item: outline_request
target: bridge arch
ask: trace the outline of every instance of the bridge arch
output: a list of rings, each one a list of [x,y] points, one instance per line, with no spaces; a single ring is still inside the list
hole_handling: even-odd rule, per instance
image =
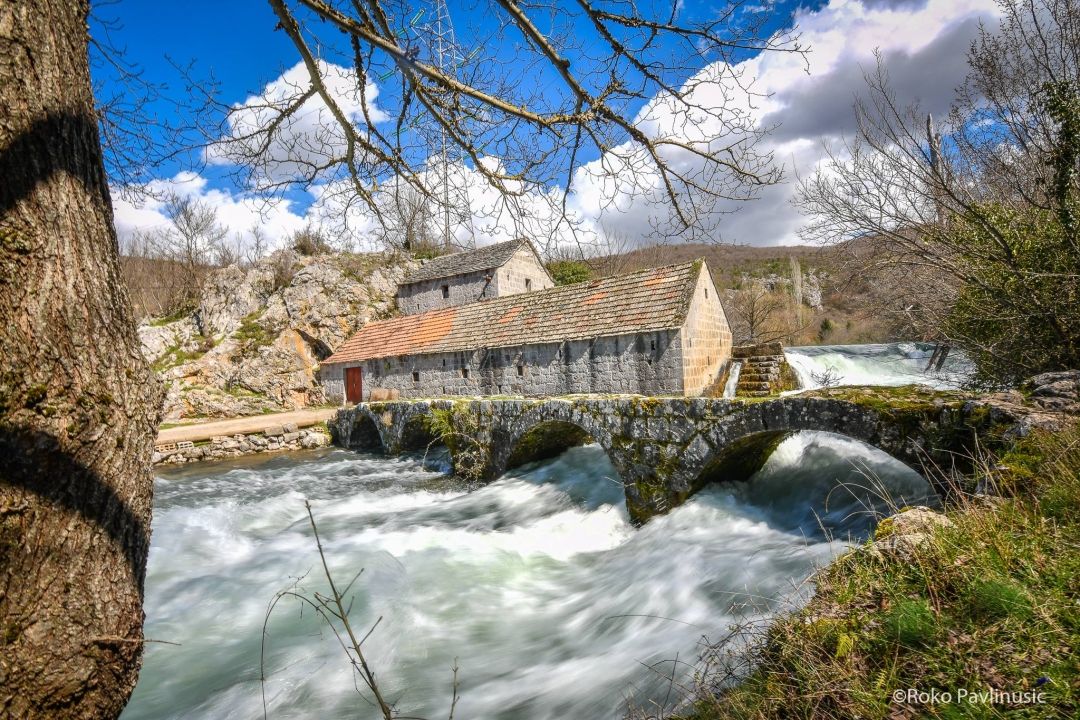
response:
[[[761,469],[779,445],[796,431],[779,430],[777,431],[764,431],[747,435],[718,449],[705,458],[697,467],[696,476],[690,485],[690,495],[710,484],[722,482],[744,482]],[[687,468],[692,473],[694,468]]]
[[[452,434],[446,436],[455,473],[490,481],[515,465],[549,456],[591,439],[603,448],[625,488],[628,511],[636,524],[672,509],[720,474],[741,479],[752,475],[784,437],[798,431],[818,431],[844,436],[879,449],[922,475],[946,503],[952,499],[952,479],[965,471],[965,458],[974,451],[974,445],[996,447],[995,438],[1008,438],[1000,429],[1005,420],[966,396],[917,388],[879,389],[842,388],[795,396],[748,401],[707,398],[658,398],[589,396],[545,399],[445,399],[367,404],[344,410],[334,428],[339,443],[372,445],[376,434],[384,450],[393,453],[432,441],[430,415]]]
[[[570,448],[587,444],[594,441],[592,435],[578,424],[560,420],[546,420],[538,423],[519,435],[516,440],[512,440],[510,449],[505,466],[505,470],[513,469],[527,463],[551,458]]]
[[[837,431],[831,428],[811,427],[796,427],[784,429],[769,429],[748,433],[729,441],[713,450],[699,462],[685,468],[689,478],[687,497],[714,483],[744,482],[761,470],[782,442],[800,432],[820,433],[857,442],[880,452],[909,469],[925,480],[931,490],[943,503],[947,498],[947,492],[933,476],[927,473],[921,456],[913,463],[913,457],[908,451],[899,453],[887,443],[878,443],[864,437]]]
[[[431,407],[417,405],[407,410],[393,426],[395,430],[391,446],[398,452],[407,452],[424,451],[434,445],[445,444],[432,428],[431,422],[432,418]]]
[[[548,401],[528,410],[512,421],[502,434],[502,442],[497,444],[498,451],[491,458],[491,475],[494,477],[523,464],[553,457],[570,448],[595,442],[601,446],[621,476],[618,454],[612,452],[610,432],[604,423],[564,401]]]
[[[347,447],[365,452],[384,453],[389,449],[383,434],[383,428],[379,418],[365,408],[357,408],[348,427]]]

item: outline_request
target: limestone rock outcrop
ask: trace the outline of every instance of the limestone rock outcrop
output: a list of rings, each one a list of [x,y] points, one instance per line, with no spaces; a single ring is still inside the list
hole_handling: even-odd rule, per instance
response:
[[[1053,410],[1073,415],[1080,414],[1080,370],[1065,371],[1044,373],[1030,378],[1024,385],[1024,389],[1029,391],[1029,398],[1032,403],[1046,410]]]
[[[952,521],[943,514],[923,506],[919,506],[905,509],[894,515],[884,519],[878,524],[872,549],[875,553],[897,557],[903,559],[910,559],[918,549],[928,543],[933,532],[939,528],[953,526]]]
[[[191,417],[231,417],[294,409],[324,402],[315,374],[318,364],[363,324],[395,314],[394,297],[397,284],[416,263],[409,258],[388,254],[344,254],[304,256],[290,250],[280,250],[248,268],[231,266],[214,271],[206,280],[200,301],[190,314],[176,319],[152,321],[138,328],[144,354],[167,384],[166,417],[172,419]]]

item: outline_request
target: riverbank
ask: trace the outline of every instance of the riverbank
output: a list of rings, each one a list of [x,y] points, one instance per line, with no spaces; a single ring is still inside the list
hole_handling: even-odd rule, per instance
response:
[[[331,439],[325,423],[337,413],[337,408],[321,408],[187,424],[166,428],[159,432],[152,461],[155,464],[179,464],[272,452],[319,448],[330,444]]]
[[[720,661],[707,668],[684,720],[716,720],[786,718],[854,718],[974,717],[1073,718],[1080,716],[1080,473],[1080,430],[1074,424],[1058,432],[1037,431],[996,462],[982,465],[979,479],[997,489],[998,497],[982,496],[922,527],[918,536],[898,537],[897,522],[882,522],[874,538],[846,553],[814,576],[815,596],[803,610],[780,618],[760,633],[753,652],[728,665]],[[728,684],[733,677],[747,678],[732,688]]]

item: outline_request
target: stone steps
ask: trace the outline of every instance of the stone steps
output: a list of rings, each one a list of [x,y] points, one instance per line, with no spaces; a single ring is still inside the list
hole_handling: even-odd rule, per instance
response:
[[[768,370],[752,369],[744,373],[740,373],[740,380],[756,380],[760,379],[769,380],[774,380],[779,379],[780,374],[779,369],[773,370]]]
[[[764,354],[754,354],[744,358],[736,392],[736,396],[751,397],[762,397],[770,395],[778,388],[781,380],[781,368],[785,361],[780,344],[771,344],[758,347],[757,351]]]

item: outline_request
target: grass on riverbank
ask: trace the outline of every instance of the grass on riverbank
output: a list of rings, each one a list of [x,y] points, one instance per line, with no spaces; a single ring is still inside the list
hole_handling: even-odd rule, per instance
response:
[[[751,658],[753,669],[743,682],[730,690],[716,687],[719,670],[699,679],[696,702],[680,716],[687,720],[764,720],[768,718],[1026,718],[1080,718],[1080,430],[1029,437],[1001,460],[992,473],[1004,496],[993,503],[975,503],[948,514],[954,525],[935,530],[928,541],[903,560],[871,551],[869,542],[842,557],[815,576],[816,594],[805,609],[775,621],[760,639]],[[1043,692],[1044,703],[957,702],[959,688],[968,691]],[[952,691],[953,703],[895,702],[893,692],[905,689]]]

